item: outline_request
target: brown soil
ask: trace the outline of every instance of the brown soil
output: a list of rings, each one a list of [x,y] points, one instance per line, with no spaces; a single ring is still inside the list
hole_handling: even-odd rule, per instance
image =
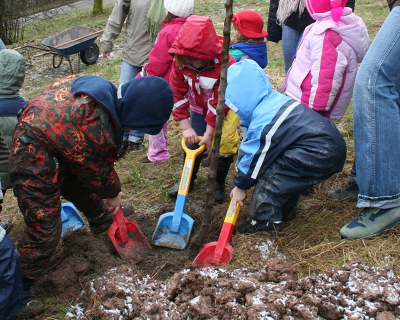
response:
[[[46,274],[36,281],[33,291],[37,297],[44,300],[51,297],[58,297],[57,306],[74,302],[67,314],[67,319],[288,319],[362,319],[391,320],[400,319],[400,278],[395,276],[391,270],[373,267],[364,263],[359,258],[344,265],[338,270],[299,279],[295,266],[290,260],[273,258],[268,260],[267,264],[232,270],[217,267],[200,269],[192,266],[193,257],[187,249],[179,250],[153,246],[148,250],[138,249],[144,259],[135,265],[125,261],[119,257],[106,233],[96,236],[92,235],[86,225],[79,230],[66,234],[61,243]],[[135,220],[146,238],[150,242],[158,220],[159,213],[135,212]],[[45,314],[55,314],[50,306]],[[35,319],[46,319],[43,314]],[[197,225],[192,232],[196,233]]]

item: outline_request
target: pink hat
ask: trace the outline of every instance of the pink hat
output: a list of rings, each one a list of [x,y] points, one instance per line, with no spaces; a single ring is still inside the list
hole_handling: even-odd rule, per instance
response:
[[[263,30],[264,21],[261,15],[255,11],[250,10],[246,10],[236,13],[238,14],[233,15],[232,19],[232,23],[237,27],[241,34],[248,38],[253,39],[264,38],[269,34]]]
[[[337,23],[342,15],[343,11],[343,9],[345,6],[347,2],[347,0],[306,0],[306,4],[309,15],[314,18],[314,14],[316,13],[320,13],[331,12],[332,17],[335,22]]]

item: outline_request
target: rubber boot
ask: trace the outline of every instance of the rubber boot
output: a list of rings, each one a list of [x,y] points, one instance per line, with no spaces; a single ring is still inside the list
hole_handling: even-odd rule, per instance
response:
[[[221,156],[218,161],[217,168],[216,182],[214,192],[214,199],[215,203],[222,204],[225,198],[225,184],[226,178],[229,172],[230,166],[233,161],[233,156]]]
[[[21,310],[19,311],[18,315],[18,319],[25,319],[37,316],[38,315],[43,312],[44,308],[44,306],[42,302],[34,298],[32,294],[30,289],[34,282],[34,280],[26,278],[23,278],[23,306]]]
[[[192,175],[190,183],[189,192],[190,192],[195,189],[194,188],[195,181],[197,177],[197,174],[199,170],[201,162],[203,158],[199,156],[197,156],[194,163],[193,168]],[[179,190],[180,182],[179,180],[178,182],[173,185],[169,190],[169,196],[173,198],[176,198]],[[184,159],[185,160],[186,157],[184,153]],[[186,162],[185,161],[182,163],[184,164]]]

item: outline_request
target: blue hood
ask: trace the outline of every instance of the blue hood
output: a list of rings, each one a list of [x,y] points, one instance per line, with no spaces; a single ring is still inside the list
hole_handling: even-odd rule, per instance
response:
[[[76,79],[73,83],[72,88],[72,92],[75,96],[80,93],[84,93],[88,95],[106,109],[112,117],[116,128],[117,140],[118,149],[122,144],[123,132],[123,128],[128,128],[154,135],[158,133],[171,114],[173,103],[173,93],[167,81],[158,77],[149,77],[137,78],[129,81],[116,88],[114,84],[102,78],[95,76],[85,76]]]
[[[264,69],[267,66],[268,62],[267,51],[267,47],[265,42],[261,42],[263,43],[258,44],[236,43],[231,46],[231,48],[237,49],[242,51],[252,59],[257,62],[260,67]]]

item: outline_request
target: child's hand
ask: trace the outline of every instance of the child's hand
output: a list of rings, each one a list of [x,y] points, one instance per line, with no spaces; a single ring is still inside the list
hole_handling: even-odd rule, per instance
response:
[[[113,213],[115,215],[121,205],[122,199],[122,197],[125,195],[121,192],[119,192],[119,193],[116,197],[112,198],[109,198],[105,199],[105,203],[109,211]]]
[[[181,132],[183,132],[183,136],[185,140],[186,143],[191,143],[193,144],[198,142],[199,140],[198,136],[193,128],[190,127],[190,128],[185,129]]]
[[[204,144],[206,146],[206,150],[203,152],[207,154],[210,152],[212,144],[212,136],[210,136],[206,134],[205,133],[202,139],[199,143],[199,146]]]
[[[235,202],[239,203],[242,208],[243,204],[243,203],[246,198],[246,190],[241,189],[237,187],[236,187],[231,191],[230,196]]]

